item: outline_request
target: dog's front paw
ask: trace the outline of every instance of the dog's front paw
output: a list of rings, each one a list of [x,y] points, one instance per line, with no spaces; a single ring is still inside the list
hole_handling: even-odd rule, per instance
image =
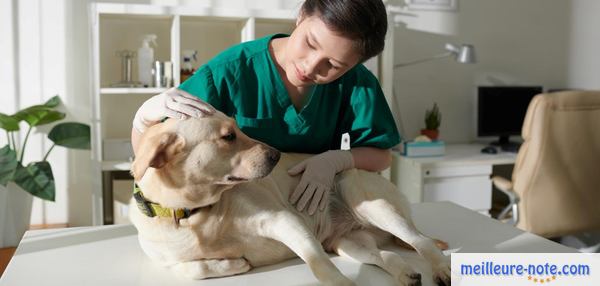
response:
[[[421,284],[421,274],[413,271],[409,271],[403,271],[399,273],[396,273],[393,275],[395,280],[398,285],[407,286],[420,286]]]
[[[444,261],[436,266],[432,267],[433,273],[433,281],[438,285],[443,286],[447,286],[451,285],[451,277],[450,262],[447,258]]]

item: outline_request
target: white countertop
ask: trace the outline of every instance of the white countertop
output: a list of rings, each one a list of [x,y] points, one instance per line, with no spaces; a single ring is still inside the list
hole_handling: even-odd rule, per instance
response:
[[[487,154],[481,153],[481,149],[488,145],[475,143],[473,144],[447,144],[445,148],[445,156],[421,157],[409,157],[401,156],[401,160],[409,160],[418,164],[442,166],[447,165],[451,166],[456,165],[466,166],[471,165],[491,165],[514,164],[515,162],[517,153],[509,152],[505,152],[500,150],[495,154]]]
[[[230,277],[193,281],[180,279],[167,269],[155,264],[147,258],[140,248],[137,240],[136,229],[130,225],[107,226],[28,231],[0,280],[0,285],[191,285],[319,285],[309,269],[300,259],[294,259],[274,265],[254,269],[248,273]],[[424,234],[447,241],[451,248],[449,252],[577,252],[575,250],[509,226],[454,204],[446,202],[413,204],[413,214],[416,225]],[[352,260],[332,255],[332,260],[341,271],[359,285],[394,285],[393,281],[386,272],[374,266],[360,264]],[[414,252],[393,247],[395,251],[400,252],[423,276],[423,285],[433,285],[430,273],[426,263]]]

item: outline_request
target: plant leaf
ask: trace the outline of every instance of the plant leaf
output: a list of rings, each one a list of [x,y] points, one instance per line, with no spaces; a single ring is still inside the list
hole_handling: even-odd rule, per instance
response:
[[[31,194],[44,200],[55,201],[55,185],[52,170],[50,164],[46,161],[42,161],[40,162],[32,162],[26,167],[24,167],[20,164],[18,164],[14,177],[15,183]]]
[[[61,104],[60,96],[56,95],[44,103],[44,106],[51,108],[57,107],[57,106]]]
[[[11,131],[18,131],[19,129],[19,120],[16,119],[12,116],[7,115],[2,113],[0,113],[0,128],[1,128],[10,132]]]
[[[17,155],[15,151],[11,149],[9,145],[7,145],[0,149],[0,184],[6,186],[7,183],[13,179],[13,176],[18,164]]]
[[[68,122],[55,125],[49,133],[47,137],[57,145],[63,146],[68,148],[79,149],[90,149],[90,129],[89,125],[73,122]]]
[[[56,111],[49,107],[42,105],[35,105],[20,111],[13,115],[13,117],[20,121],[23,120],[27,122],[31,126],[36,126],[51,123],[62,119],[66,116],[64,113]]]

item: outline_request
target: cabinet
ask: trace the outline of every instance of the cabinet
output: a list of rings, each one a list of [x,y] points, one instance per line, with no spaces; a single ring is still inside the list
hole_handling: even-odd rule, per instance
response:
[[[290,33],[295,25],[296,11],[285,9],[262,10],[241,8],[240,9],[202,6],[171,6],[105,3],[91,3],[90,8],[90,21],[92,56],[91,71],[92,135],[93,189],[92,197],[93,224],[98,225],[113,222],[113,180],[128,179],[131,153],[130,142],[131,122],[138,107],[151,96],[163,92],[166,88],[114,88],[110,85],[121,80],[121,59],[116,55],[117,51],[125,50],[138,51],[144,34],[157,34],[157,45],[154,49],[155,59],[161,61],[171,61],[173,65],[173,85],[178,86],[180,82],[181,51],[190,49],[198,52],[194,67],[197,68],[221,51],[235,44],[275,33]],[[137,66],[134,60],[132,78],[138,80]]]
[[[406,195],[411,203],[423,202],[450,201],[470,209],[489,215],[492,201],[492,185],[490,177],[494,165],[514,164],[516,153],[501,152],[493,155],[487,154],[481,154],[480,150],[486,145],[478,144],[451,144],[447,146],[445,157],[410,158],[394,153],[391,171],[391,181],[397,185],[398,189]]]

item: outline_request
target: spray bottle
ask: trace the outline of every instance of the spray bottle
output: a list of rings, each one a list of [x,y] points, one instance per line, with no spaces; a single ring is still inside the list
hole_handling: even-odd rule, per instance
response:
[[[196,54],[197,56],[197,51],[193,50],[184,50],[182,53],[183,58],[183,62],[181,71],[180,76],[181,82],[183,82],[188,78],[193,75],[194,71],[195,71],[192,64],[192,60],[197,62]]]
[[[138,67],[139,81],[146,87],[152,86],[152,65],[154,61],[154,51],[150,44],[151,42],[155,47],[157,46],[156,42],[157,36],[154,34],[149,34],[144,36],[142,42],[142,46],[138,50]]]

